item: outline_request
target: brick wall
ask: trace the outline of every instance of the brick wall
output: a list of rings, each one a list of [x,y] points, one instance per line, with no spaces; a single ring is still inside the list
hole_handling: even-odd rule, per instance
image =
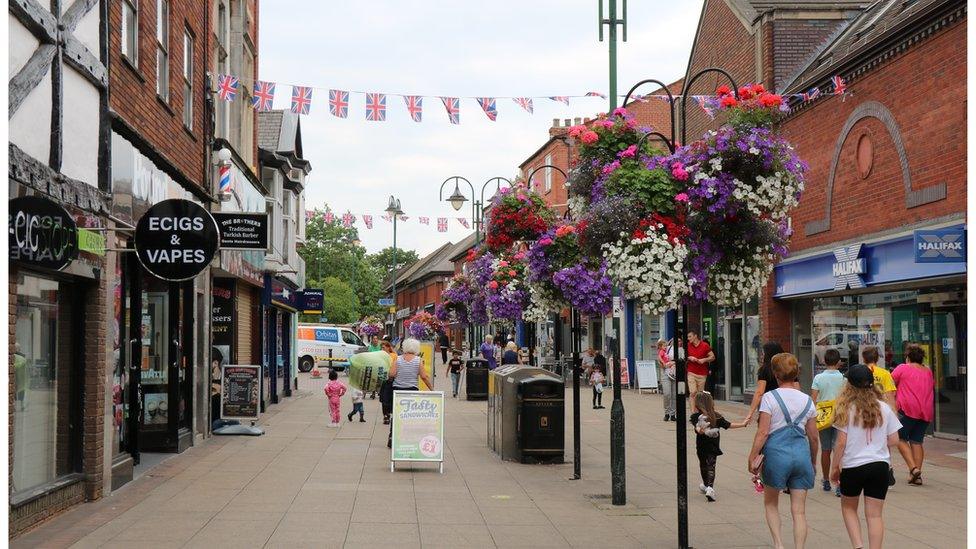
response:
[[[156,2],[138,2],[138,59],[136,67],[121,55],[121,2],[112,2],[109,9],[109,107],[133,128],[173,165],[184,177],[198,186],[207,181],[203,165],[206,146],[204,134],[205,54],[207,31],[203,24],[206,12],[205,3],[189,0],[172,0],[170,4],[169,69],[169,100],[165,102],[157,96],[156,29]],[[183,124],[184,86],[183,72],[184,32],[188,28],[194,37],[193,74],[193,129],[188,131]]]
[[[810,164],[805,193],[793,216],[794,233],[790,250],[795,253],[808,249],[848,241],[911,224],[966,212],[967,179],[966,134],[966,28],[964,20],[849,83],[854,96],[824,98],[786,120],[782,126],[783,133],[795,146],[799,155]],[[900,130],[914,191],[945,182],[947,199],[908,209],[898,153],[886,126],[876,118],[862,119],[852,127],[841,147],[833,186],[830,229],[808,236],[803,229],[807,223],[823,218],[826,212],[827,184],[837,142],[847,120],[858,107],[871,100],[887,106]],[[773,284],[771,280],[763,297],[763,335],[789,345],[789,305],[772,299]],[[861,177],[856,164],[857,141],[865,134],[872,141],[874,153],[872,169],[867,177]]]
[[[809,61],[810,56],[839,28],[842,20],[794,19],[778,19],[764,27],[764,49],[772,54],[775,61],[775,68],[771,63],[765,64],[771,71],[771,81],[767,75],[764,80],[773,82],[776,90],[781,90],[781,85],[799,69],[802,63]]]
[[[100,276],[97,282],[88,285],[84,296],[83,309],[84,358],[82,408],[83,418],[82,445],[82,471],[85,475],[85,496],[88,501],[102,497],[104,470],[103,466],[104,452],[105,402],[106,394],[104,384],[108,363],[111,357],[107,351],[108,329],[107,301],[109,290],[107,276]]]

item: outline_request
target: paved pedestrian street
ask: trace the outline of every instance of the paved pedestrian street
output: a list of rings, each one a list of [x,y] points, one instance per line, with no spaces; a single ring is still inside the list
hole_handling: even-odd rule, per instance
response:
[[[321,382],[300,373],[298,395],[274,406],[261,420],[267,434],[259,437],[215,437],[171,458],[103,500],[78,507],[12,542],[14,547],[388,547],[676,547],[674,423],[662,423],[660,396],[624,391],[627,437],[627,506],[610,505],[609,409],[593,410],[588,406],[589,388],[583,387],[582,439],[583,480],[572,480],[572,413],[567,406],[567,464],[527,465],[500,461],[486,446],[486,402],[448,399],[446,409],[446,461],[443,475],[431,463],[389,469],[387,434],[376,400],[366,400],[367,423],[344,421],[339,429],[328,428],[328,409]],[[929,440],[923,487],[908,487],[903,462],[895,457],[898,483],[889,493],[885,509],[886,548],[961,547],[966,543],[965,444]],[[690,532],[693,547],[769,547],[761,503],[744,468],[754,427],[723,432],[716,486],[719,501],[709,504],[697,493],[698,471],[693,439],[689,436]],[[808,498],[809,547],[846,547],[848,542],[835,495],[816,489]],[[785,538],[791,540],[787,496],[781,500]],[[725,404],[719,409],[729,417],[741,417],[745,406]],[[446,387],[445,377],[438,377],[437,386]]]

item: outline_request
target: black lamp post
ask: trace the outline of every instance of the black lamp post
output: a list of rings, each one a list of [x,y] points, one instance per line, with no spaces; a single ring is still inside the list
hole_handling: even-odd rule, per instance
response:
[[[400,200],[391,195],[389,199],[388,207],[385,209],[386,213],[392,217],[393,229],[393,244],[392,287],[393,313],[393,324],[394,336],[397,331],[396,324],[397,321],[396,316],[397,307],[396,294],[396,286],[398,265],[396,237],[397,233],[397,218],[404,213],[400,206]]]

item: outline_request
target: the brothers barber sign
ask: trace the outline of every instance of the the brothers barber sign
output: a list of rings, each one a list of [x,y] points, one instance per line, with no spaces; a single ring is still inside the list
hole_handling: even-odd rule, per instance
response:
[[[169,199],[153,205],[138,221],[135,236],[135,245],[138,257],[144,268],[158,278],[169,281],[182,281],[191,279],[203,271],[215,256],[219,245],[218,226],[211,214],[201,206],[190,201],[178,199]]]
[[[8,247],[9,259],[36,267],[58,270],[65,268],[78,255],[78,235],[77,224],[64,208],[51,200],[40,196],[24,196],[9,200],[8,233]]]

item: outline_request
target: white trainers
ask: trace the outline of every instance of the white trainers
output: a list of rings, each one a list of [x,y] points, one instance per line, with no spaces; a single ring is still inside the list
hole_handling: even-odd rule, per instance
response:
[[[714,488],[710,487],[706,487],[705,491],[704,491],[706,498],[709,502],[714,502],[716,499]]]
[[[707,487],[702,483],[699,484],[699,489],[702,494],[705,494],[707,491]]]

